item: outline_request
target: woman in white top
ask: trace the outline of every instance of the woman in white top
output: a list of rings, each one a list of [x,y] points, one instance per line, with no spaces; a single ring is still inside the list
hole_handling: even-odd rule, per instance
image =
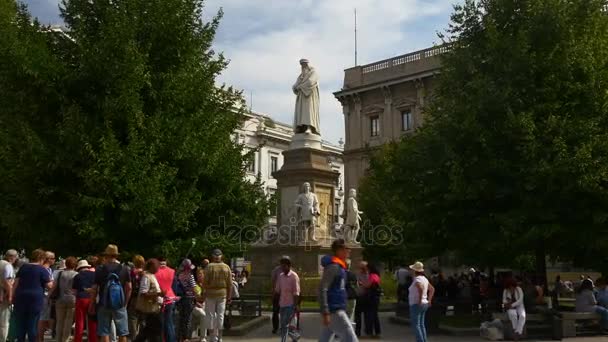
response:
[[[161,308],[163,301],[164,294],[161,290],[155,275],[160,267],[160,262],[156,259],[149,259],[146,263],[144,272],[141,278],[138,296],[136,304],[136,308],[144,324],[142,329],[140,329],[137,336],[133,342],[161,342],[162,331]]]
[[[424,273],[424,265],[420,262],[416,262],[408,267],[414,272],[413,282],[409,289],[409,295],[408,300],[409,302],[411,326],[413,327],[416,338],[416,342],[427,342],[427,334],[425,324],[425,319],[426,313],[432,302],[435,290],[426,277]]]
[[[516,281],[512,278],[510,278],[505,281],[503,295],[503,305],[512,324],[515,335],[515,340],[519,340],[523,332],[526,320],[526,313],[524,303],[524,294],[522,289],[518,286]]]

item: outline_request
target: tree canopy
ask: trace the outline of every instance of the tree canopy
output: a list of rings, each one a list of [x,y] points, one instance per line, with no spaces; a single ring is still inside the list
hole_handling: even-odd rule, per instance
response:
[[[196,238],[195,251],[206,252],[212,246],[223,246],[237,253],[243,234],[233,234],[233,240],[226,240],[223,224],[248,230],[247,238],[253,237],[268,215],[268,204],[260,185],[246,182],[244,166],[248,157],[240,144],[230,137],[242,122],[243,101],[239,92],[224,86],[216,86],[216,77],[227,67],[227,60],[211,48],[222,12],[208,22],[202,20],[203,0],[63,0],[60,11],[68,29],[62,34],[33,20],[25,7],[12,0],[0,0],[0,197],[0,226],[8,232],[2,239],[5,246],[31,248],[40,246],[66,253],[86,253],[98,251],[107,243],[116,243],[121,248],[132,252],[181,255]]]
[[[369,174],[361,186],[362,207],[379,221],[398,222],[405,232],[403,248],[422,257],[440,254],[447,249],[456,252],[466,261],[480,265],[514,265],[518,256],[531,255],[543,260],[545,255],[606,271],[608,242],[608,101],[608,2],[604,0],[468,0],[456,7],[448,30],[442,37],[451,50],[444,55],[437,88],[425,113],[425,124],[415,134],[387,147],[372,160]]]

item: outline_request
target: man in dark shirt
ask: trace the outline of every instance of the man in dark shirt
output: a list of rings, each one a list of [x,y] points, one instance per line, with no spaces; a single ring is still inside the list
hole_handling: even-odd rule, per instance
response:
[[[111,244],[106,247],[104,254],[105,263],[96,269],[95,276],[94,294],[92,299],[98,294],[100,299],[104,298],[105,292],[105,287],[108,280],[108,276],[112,273],[118,275],[124,291],[124,304],[122,308],[115,310],[103,307],[100,300],[97,311],[97,319],[98,323],[97,332],[101,342],[110,342],[109,337],[111,333],[111,324],[113,320],[116,327],[116,332],[119,337],[119,342],[127,342],[127,336],[129,335],[128,324],[128,318],[126,306],[130,298],[132,287],[129,269],[127,266],[121,265],[117,258],[119,255],[117,246]]]

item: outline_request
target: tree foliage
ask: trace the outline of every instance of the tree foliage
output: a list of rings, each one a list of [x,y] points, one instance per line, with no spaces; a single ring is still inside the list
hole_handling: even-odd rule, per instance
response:
[[[445,56],[437,89],[426,112],[425,125],[415,134],[381,153],[372,161],[370,174],[362,186],[363,208],[382,208],[378,218],[396,220],[406,227],[406,248],[418,249],[424,257],[452,249],[468,261],[484,265],[512,265],[517,255],[547,255],[587,266],[605,269],[607,261],[608,201],[608,16],[606,0],[469,0],[455,8],[450,26],[443,38],[452,48]],[[367,188],[380,192],[371,196]]]
[[[66,34],[53,31],[33,21],[26,9],[13,0],[0,0],[0,178],[0,225],[9,232],[3,244],[31,248],[39,245],[66,253],[85,253],[98,250],[110,241],[132,252],[180,254],[190,247],[192,237],[197,239],[196,250],[201,251],[216,245],[229,245],[236,253],[238,244],[224,240],[208,241],[209,227],[220,224],[220,217],[229,225],[261,227],[267,215],[267,203],[259,184],[249,184],[244,177],[245,156],[241,145],[231,139],[232,132],[241,124],[243,103],[240,93],[228,87],[217,87],[215,79],[227,65],[226,59],[212,50],[212,42],[221,17],[221,12],[209,22],[202,21],[203,0],[64,0],[61,6],[62,16],[68,29]]]

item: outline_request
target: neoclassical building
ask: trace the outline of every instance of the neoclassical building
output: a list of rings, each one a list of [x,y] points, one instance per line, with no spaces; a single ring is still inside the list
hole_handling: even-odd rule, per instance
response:
[[[271,175],[283,166],[283,157],[282,152],[288,149],[293,133],[292,126],[284,123],[278,122],[266,115],[249,111],[244,114],[245,119],[240,129],[236,131],[234,137],[247,148],[251,150],[258,149],[247,167],[247,179],[253,183],[258,176],[263,183],[265,193],[269,196],[274,195],[277,189],[277,180]],[[328,162],[333,170],[340,172],[339,182],[335,186],[335,209],[326,211],[333,213],[333,217],[326,219],[338,226],[343,222],[340,216],[342,212],[345,193],[344,188],[344,165],[342,156],[343,150],[342,146],[334,145],[326,141],[322,141],[322,148],[330,153]],[[271,213],[268,224],[272,227],[276,225],[276,213]]]
[[[345,189],[358,188],[360,180],[367,170],[371,153],[387,142],[400,139],[404,134],[410,134],[424,122],[423,109],[435,87],[435,77],[441,68],[439,55],[447,51],[447,46],[439,46],[364,65],[350,68],[345,70],[343,89],[334,93],[335,97],[340,101],[343,107],[346,133],[344,151]]]

